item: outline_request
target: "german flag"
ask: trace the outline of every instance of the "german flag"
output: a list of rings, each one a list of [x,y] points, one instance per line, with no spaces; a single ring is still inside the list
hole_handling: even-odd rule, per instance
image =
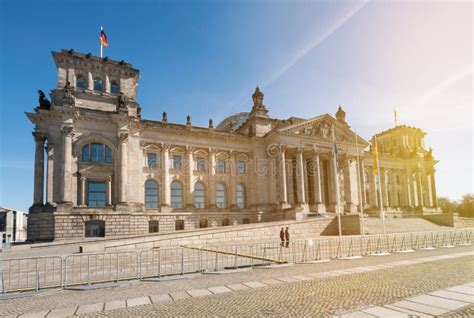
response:
[[[101,28],[100,39],[101,45],[106,46],[107,48],[108,44],[107,38],[105,33],[105,31],[104,33],[102,26]]]

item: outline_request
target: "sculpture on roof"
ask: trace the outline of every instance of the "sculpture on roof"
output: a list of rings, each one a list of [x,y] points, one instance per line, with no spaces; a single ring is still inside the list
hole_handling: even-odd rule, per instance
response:
[[[126,108],[128,103],[128,99],[123,92],[122,93],[121,91],[117,97],[117,112],[123,113],[121,112],[126,112]]]
[[[38,90],[39,98],[39,108],[42,109],[50,109],[51,105],[50,101],[47,99],[45,94],[42,90]]]
[[[263,101],[264,95],[260,90],[258,86],[257,86],[254,93],[253,92],[252,98],[254,103],[253,107],[256,108],[264,108]]]

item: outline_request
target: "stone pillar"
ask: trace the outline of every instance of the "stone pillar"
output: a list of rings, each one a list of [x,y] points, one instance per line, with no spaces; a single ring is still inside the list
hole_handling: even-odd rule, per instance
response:
[[[85,176],[81,176],[80,179],[80,203],[78,203],[82,206],[86,206],[86,185],[87,179]]]
[[[346,205],[344,209],[352,213],[357,211],[358,198],[357,185],[357,176],[356,161],[351,158],[347,158],[344,163],[344,167],[343,171],[345,172],[344,178],[345,182],[344,186],[345,192],[344,199],[345,197],[345,203]]]
[[[190,146],[186,146],[187,156],[187,165],[188,163],[187,170],[188,177],[187,180],[187,197],[186,201],[187,205],[187,209],[193,209],[194,207],[194,199],[193,195],[194,187],[194,179],[193,175],[194,169],[194,161],[193,154],[194,148]]]
[[[389,206],[388,197],[388,184],[386,181],[386,171],[381,169],[380,170],[381,183],[382,195],[383,206],[387,207]]]
[[[112,204],[112,178],[110,175],[107,179],[107,206],[111,206]]]
[[[62,127],[63,139],[63,182],[61,190],[62,190],[62,194],[61,199],[62,203],[72,204],[72,172],[71,174],[72,166],[72,138],[74,135],[74,130],[72,126],[68,125]]]
[[[166,144],[162,144],[162,168],[163,166],[162,175],[162,187],[161,187],[163,195],[162,206],[165,207],[169,207],[171,203],[170,190],[170,179],[169,172],[170,166],[169,168],[170,163],[169,154],[170,145]]]
[[[237,202],[236,197],[237,195],[236,190],[237,186],[236,159],[236,155],[234,151],[230,151],[230,167],[229,171],[231,178],[229,179],[230,183],[230,208],[233,209],[237,209]]]
[[[406,197],[406,205],[410,207],[413,207],[414,205],[413,195],[412,184],[411,176],[412,174],[410,170],[407,170],[406,173],[405,183],[406,194],[405,199]]]
[[[47,174],[46,181],[47,179],[46,190],[46,202],[50,204],[54,202],[54,184],[53,180],[54,176],[54,167],[55,163],[54,158],[54,148],[52,144],[51,145],[49,140],[46,148],[47,154]]]
[[[105,78],[105,86],[104,88],[106,93],[110,93],[111,92],[110,87],[110,80],[108,75],[106,75]]]
[[[88,90],[89,90],[93,91],[94,87],[94,80],[91,72],[88,72]]]
[[[35,155],[34,178],[34,191],[33,206],[43,206],[44,186],[44,145],[46,138],[43,134],[37,132],[33,132],[33,136],[35,140]]]
[[[435,170],[433,167],[431,175],[431,193],[432,197],[433,205],[434,208],[438,208],[438,203],[436,190],[435,179]]]
[[[216,207],[215,187],[216,185],[215,179],[216,171],[216,150],[214,149],[209,149],[209,189],[208,194],[209,192],[209,198],[210,208],[215,209]]]
[[[322,184],[321,173],[321,166],[320,157],[319,153],[315,151],[314,155],[313,156],[313,165],[314,169],[313,173],[314,191],[314,197],[316,205],[317,212],[321,214],[325,213],[326,211],[326,207],[324,203],[323,202]]]
[[[303,149],[299,149],[297,153],[296,159],[297,171],[297,186],[298,201],[297,204],[301,205],[305,205],[306,203],[305,193],[304,180],[304,166],[303,153]]]
[[[280,165],[280,170],[279,168],[281,184],[280,185],[280,194],[281,200],[280,204],[283,206],[288,204],[287,182],[286,165],[286,159],[285,154],[286,148],[282,146],[280,148],[280,159],[279,157]]]
[[[360,166],[359,167],[360,185],[359,184],[361,193],[362,201],[360,204],[365,207],[368,199],[366,196],[366,190],[365,192],[366,187],[365,180],[365,165],[363,161],[361,160],[359,162]]]
[[[126,204],[128,200],[127,195],[128,177],[127,179],[128,173],[127,174],[128,162],[128,146],[127,144],[129,135],[127,131],[123,131],[118,134],[119,141],[120,159],[120,185],[119,200],[118,200],[120,204]]]
[[[421,170],[420,168],[417,172],[417,184],[418,192],[417,190],[418,200],[418,205],[420,208],[424,207],[423,188],[422,179],[422,175]]]

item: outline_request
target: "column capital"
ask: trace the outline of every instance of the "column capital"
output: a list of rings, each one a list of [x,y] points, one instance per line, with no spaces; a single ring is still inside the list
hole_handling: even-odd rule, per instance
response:
[[[74,135],[74,127],[70,125],[66,125],[61,127],[61,131],[65,137],[73,137]]]
[[[122,131],[117,134],[119,135],[117,135],[121,142],[126,142],[129,136],[129,135],[128,131]]]
[[[189,155],[190,152],[192,154],[194,152],[195,148],[194,146],[186,145],[185,147],[186,151]]]
[[[38,132],[34,131],[36,132],[32,132],[33,137],[35,141],[35,142],[40,143],[44,143],[46,139],[46,137],[44,133]]]
[[[161,143],[160,146],[162,151],[169,151],[171,147],[171,145],[166,143]]]
[[[81,176],[80,179],[82,181],[86,181],[87,179],[87,177],[85,176]]]

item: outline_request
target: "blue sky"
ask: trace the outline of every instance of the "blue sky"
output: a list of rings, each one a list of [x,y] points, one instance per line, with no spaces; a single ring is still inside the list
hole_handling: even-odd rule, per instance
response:
[[[37,89],[48,91],[56,86],[56,71],[50,51],[71,48],[81,52],[99,54],[99,28],[103,25],[111,44],[103,53],[113,59],[128,61],[141,71],[138,100],[142,107],[143,118],[160,120],[162,111],[167,111],[170,121],[184,123],[187,114],[191,114],[193,124],[206,126],[210,116],[217,123],[230,114],[251,109],[252,91],[258,83],[265,94],[265,103],[272,117],[283,118],[294,116],[308,118],[324,113],[334,114],[340,104],[345,108],[350,125],[365,138],[393,126],[393,107],[397,109],[400,123],[417,126],[427,132],[426,143],[434,149],[434,156],[441,161],[437,167],[438,194],[456,199],[473,190],[473,62],[472,5],[469,1],[452,3],[444,2],[272,1],[85,1],[14,1],[1,0],[0,8],[0,205],[27,210],[32,201],[34,145],[31,133],[33,127],[23,113],[37,106]]]

